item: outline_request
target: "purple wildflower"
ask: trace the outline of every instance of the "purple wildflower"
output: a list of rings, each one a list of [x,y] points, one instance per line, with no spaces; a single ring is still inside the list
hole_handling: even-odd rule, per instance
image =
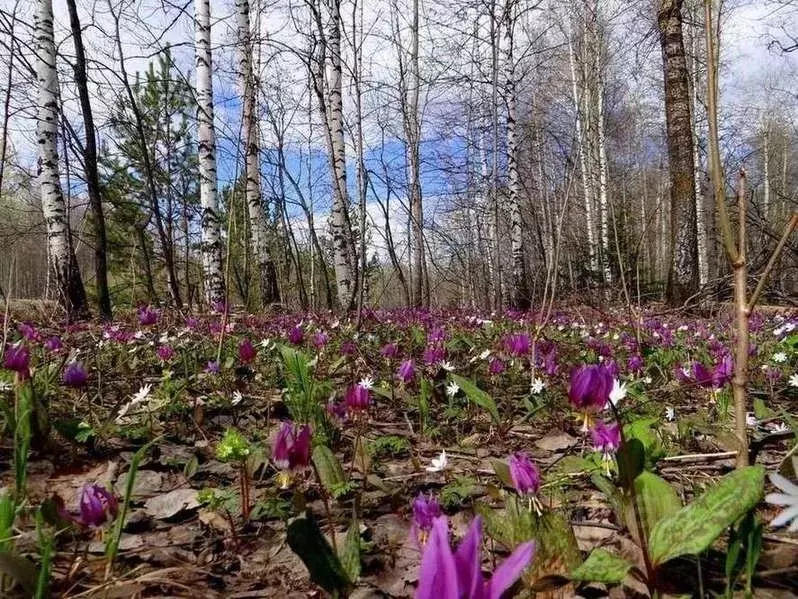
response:
[[[49,351],[54,353],[60,351],[63,347],[60,337],[56,336],[52,336],[45,340],[44,345],[45,349]]]
[[[80,388],[86,385],[88,377],[87,373],[83,366],[78,362],[74,361],[67,365],[63,375],[63,382],[66,386],[74,388]]]
[[[326,346],[329,341],[329,337],[327,333],[323,331],[318,331],[313,335],[312,339],[312,343],[315,348],[321,350]]]
[[[441,507],[437,500],[432,496],[428,497],[420,493],[413,502],[412,506],[413,514],[413,522],[411,532],[412,537],[417,541],[419,547],[423,547],[426,543],[429,533],[433,526],[435,519],[442,515]]]
[[[290,330],[288,334],[288,339],[291,344],[296,345],[301,344],[304,338],[304,332],[302,328],[297,325]]]
[[[505,365],[504,361],[498,358],[492,358],[489,362],[488,369],[489,375],[497,375],[502,373],[505,369]]]
[[[23,378],[29,377],[29,369],[30,357],[28,348],[24,345],[20,344],[14,345],[7,345],[5,350],[4,361],[4,368],[17,372]]]
[[[414,378],[415,374],[415,368],[414,363],[412,359],[409,359],[402,362],[399,367],[397,371],[397,377],[401,382],[406,383],[410,382]]]
[[[158,317],[158,313],[149,306],[143,306],[138,309],[138,315],[139,323],[143,326],[153,325],[157,323]]]
[[[394,343],[387,343],[381,348],[380,352],[382,357],[390,360],[396,358],[398,355],[398,346]]]
[[[511,479],[516,490],[520,495],[535,495],[540,487],[540,472],[535,463],[531,461],[527,455],[521,452],[516,452],[509,458],[509,467]]]
[[[257,350],[256,349],[248,338],[244,338],[239,345],[238,349],[239,357],[240,361],[244,364],[248,364],[254,360],[257,354]]]
[[[505,346],[508,352],[513,355],[518,357],[523,356],[529,353],[531,344],[529,336],[524,333],[511,335],[505,339]]]
[[[613,376],[603,365],[584,365],[572,371],[569,390],[569,400],[576,409],[586,412],[597,412],[605,408],[613,385]]]
[[[170,345],[161,345],[156,349],[157,357],[163,362],[167,362],[171,361],[174,357],[176,352]]]

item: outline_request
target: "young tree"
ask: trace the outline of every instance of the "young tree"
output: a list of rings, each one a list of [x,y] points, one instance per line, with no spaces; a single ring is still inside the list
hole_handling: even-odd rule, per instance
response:
[[[58,86],[54,37],[52,0],[39,0],[36,18],[36,36],[37,40],[36,69],[38,84],[37,138],[39,151],[38,172],[43,213],[46,225],[51,267],[55,278],[60,302],[69,317],[81,317],[86,315],[87,309],[85,291],[73,247],[65,203],[60,182],[58,146]]]
[[[217,196],[216,141],[214,124],[210,8],[210,0],[195,0],[196,70],[199,174],[200,184],[200,201],[202,209],[201,226],[202,235],[201,248],[205,289],[205,298],[210,306],[225,300],[225,283],[222,268],[222,244],[220,236],[220,225]]]
[[[697,227],[696,220],[695,172],[692,123],[688,74],[682,30],[682,0],[662,0],[658,12],[657,19],[663,59],[668,154],[669,158],[671,213],[671,257],[669,265],[666,295],[670,305],[681,305],[698,290],[699,280]]]
[[[262,202],[261,194],[258,131],[256,116],[256,94],[257,88],[252,66],[253,58],[253,48],[249,0],[236,0],[237,16],[238,79],[242,95],[242,135],[244,142],[246,190],[246,202],[248,209],[252,246],[258,265],[260,300],[262,307],[280,301],[275,264],[270,254],[268,239],[267,219]]]

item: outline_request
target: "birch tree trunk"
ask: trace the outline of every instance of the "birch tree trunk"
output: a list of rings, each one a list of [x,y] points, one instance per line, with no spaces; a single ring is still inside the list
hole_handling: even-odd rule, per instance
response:
[[[249,0],[236,0],[238,20],[237,40],[238,44],[238,78],[242,96],[242,135],[245,146],[245,158],[246,202],[248,209],[252,247],[258,267],[259,288],[261,305],[265,306],[280,301],[275,264],[270,254],[267,224],[261,197],[258,131],[255,111],[256,107],[256,88],[252,65],[253,51]]]
[[[210,0],[195,0],[195,43],[197,78],[198,159],[200,186],[200,202],[202,210],[201,223],[201,250],[204,278],[205,299],[210,307],[225,301],[225,284],[222,267],[222,247],[217,197],[216,141],[215,137],[212,71]]]
[[[58,86],[54,37],[52,0],[39,0],[36,21],[37,54],[36,63],[36,72],[38,83],[37,138],[39,155],[38,170],[43,214],[46,226],[50,263],[57,287],[60,303],[70,318],[86,316],[87,310],[85,291],[73,247],[67,219],[66,208],[60,181],[57,141],[58,121]]]
[[[698,290],[699,281],[695,186],[695,170],[693,150],[693,136],[687,66],[682,33],[682,0],[662,0],[658,12],[658,25],[663,59],[668,150],[669,158],[671,213],[671,256],[669,262],[666,296],[670,305],[681,305]]]
[[[769,158],[770,148],[770,126],[766,119],[763,118],[762,129],[762,145],[763,191],[762,214],[765,223],[768,223],[771,202],[770,183],[770,162]]]
[[[509,203],[512,266],[511,303],[514,309],[524,311],[529,309],[530,303],[527,284],[525,261],[525,253],[520,205],[520,183],[518,167],[517,112],[517,96],[514,51],[514,32],[517,6],[515,0],[507,0],[504,8],[505,14],[504,43],[505,79],[505,98],[507,109],[506,136],[508,205]]]

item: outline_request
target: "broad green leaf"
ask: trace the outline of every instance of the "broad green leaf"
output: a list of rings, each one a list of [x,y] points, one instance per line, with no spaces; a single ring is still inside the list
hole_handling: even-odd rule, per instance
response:
[[[481,408],[487,411],[496,424],[500,424],[501,422],[497,407],[492,397],[487,393],[479,388],[470,380],[461,376],[451,373],[450,377],[465,394],[469,400]]]
[[[345,482],[344,473],[341,464],[329,448],[323,445],[318,445],[313,450],[312,459],[321,480],[320,481],[323,486],[330,494],[334,495],[334,491],[340,488]]]
[[[651,465],[664,455],[662,444],[655,427],[659,424],[659,418],[640,418],[623,427],[626,440],[637,439],[642,443],[644,449],[645,463]]]
[[[757,465],[737,470],[723,477],[717,485],[674,514],[660,521],[654,528],[649,541],[650,553],[653,563],[659,565],[681,555],[696,555],[707,549],[715,539],[757,504],[763,494],[765,469]]]
[[[617,515],[620,516],[622,511],[622,500],[619,489],[607,478],[597,473],[591,474],[591,483],[592,481],[595,487],[605,495],[612,508]]]
[[[644,469],[645,457],[645,451],[642,442],[637,439],[633,438],[627,440],[617,453],[616,458],[618,466],[620,483],[624,488],[628,490],[633,482]]]
[[[759,420],[763,420],[772,417],[774,414],[773,410],[767,407],[763,399],[759,397],[753,399],[754,416]]]
[[[629,571],[634,566],[630,562],[601,548],[594,549],[586,560],[577,568],[571,574],[571,579],[576,581],[593,582],[597,582],[612,585],[621,583],[624,579]]]
[[[303,562],[308,570],[311,580],[333,595],[340,594],[345,594],[351,583],[339,559],[313,519],[308,517],[296,518],[287,528],[287,543],[292,550]]]
[[[353,518],[342,547],[341,547],[339,556],[342,566],[350,581],[354,582],[358,579],[361,569],[360,534],[358,519]]]
[[[638,506],[646,538],[649,538],[656,524],[663,519],[676,513],[682,506],[679,496],[670,484],[655,474],[645,471],[635,479],[635,489]],[[624,511],[624,521],[637,542],[641,544],[640,537],[631,501],[625,502]]]
[[[491,462],[495,473],[503,485],[510,488],[514,487],[508,463],[502,460],[494,459]]]

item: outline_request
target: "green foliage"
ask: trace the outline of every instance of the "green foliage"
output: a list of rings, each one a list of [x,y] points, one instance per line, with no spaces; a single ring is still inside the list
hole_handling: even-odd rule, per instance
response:
[[[411,445],[408,438],[394,435],[383,435],[371,442],[369,446],[370,452],[375,458],[379,458],[387,456],[391,456],[396,457],[405,455],[411,450]]]
[[[248,440],[236,429],[232,428],[228,428],[223,437],[219,442],[216,449],[216,457],[223,462],[240,462],[246,459],[249,455],[252,449]]]
[[[727,584],[726,589],[726,596],[730,598],[733,596],[734,586],[743,568],[746,576],[746,597],[752,596],[752,581],[762,548],[762,541],[763,525],[759,523],[753,513],[749,512],[730,533],[725,565],[725,571]]]
[[[628,489],[639,474],[643,472],[645,464],[645,451],[643,443],[639,440],[633,438],[626,441],[619,450],[616,455],[621,486]]]
[[[637,439],[643,445],[645,460],[645,464],[647,468],[652,468],[657,461],[666,454],[656,428],[660,422],[660,418],[656,417],[649,417],[647,418],[639,418],[624,426],[624,434],[626,439]]]
[[[734,472],[724,476],[717,485],[707,491],[691,503],[674,514],[660,521],[655,527],[649,540],[650,554],[654,565],[663,564],[669,560],[682,555],[696,555],[707,549],[717,537],[755,506],[763,494],[765,469],[760,466],[751,466]]]
[[[635,480],[635,493],[637,505],[645,535],[645,538],[649,538],[656,524],[665,518],[670,516],[677,512],[682,506],[679,496],[669,483],[651,472],[643,471]],[[641,537],[637,524],[632,504],[631,497],[624,497],[623,520],[637,542],[641,545]]]
[[[40,560],[35,593],[34,594],[35,599],[45,599],[49,596],[49,585],[51,573],[51,568],[54,551],[54,535],[45,527],[45,523],[41,508],[36,513],[36,525],[38,545]]]
[[[462,506],[470,497],[476,488],[476,481],[470,477],[460,476],[456,476],[454,481],[443,487],[440,491],[439,501],[444,508],[449,509],[454,509]]]
[[[570,578],[575,581],[596,582],[612,585],[616,585],[622,582],[633,565],[624,559],[601,548],[594,549],[586,560],[577,568],[571,573]]]
[[[250,516],[250,520],[275,519],[284,520],[288,519],[291,514],[292,508],[291,502],[280,497],[269,497],[263,500],[256,502],[251,511]]]
[[[361,539],[358,520],[353,518],[339,553],[341,564],[350,581],[355,582],[360,575],[361,569]]]
[[[313,449],[312,460],[322,485],[331,496],[341,495],[343,487],[347,484],[345,479],[343,469],[340,463],[329,447],[322,445],[318,445]]]
[[[287,543],[294,553],[303,561],[310,575],[310,579],[335,597],[345,595],[351,586],[351,581],[340,560],[322,533],[314,519],[309,515],[295,519],[287,528]]]
[[[29,381],[19,384],[16,389],[17,399],[14,420],[15,424],[14,431],[14,451],[13,455],[15,476],[15,499],[18,504],[25,495],[27,476],[27,466],[32,435],[31,422],[34,398],[32,386]]]
[[[500,425],[501,421],[496,404],[492,397],[488,393],[478,388],[471,380],[450,372],[450,378],[464,393],[471,402],[488,412],[488,413],[496,424]]]

